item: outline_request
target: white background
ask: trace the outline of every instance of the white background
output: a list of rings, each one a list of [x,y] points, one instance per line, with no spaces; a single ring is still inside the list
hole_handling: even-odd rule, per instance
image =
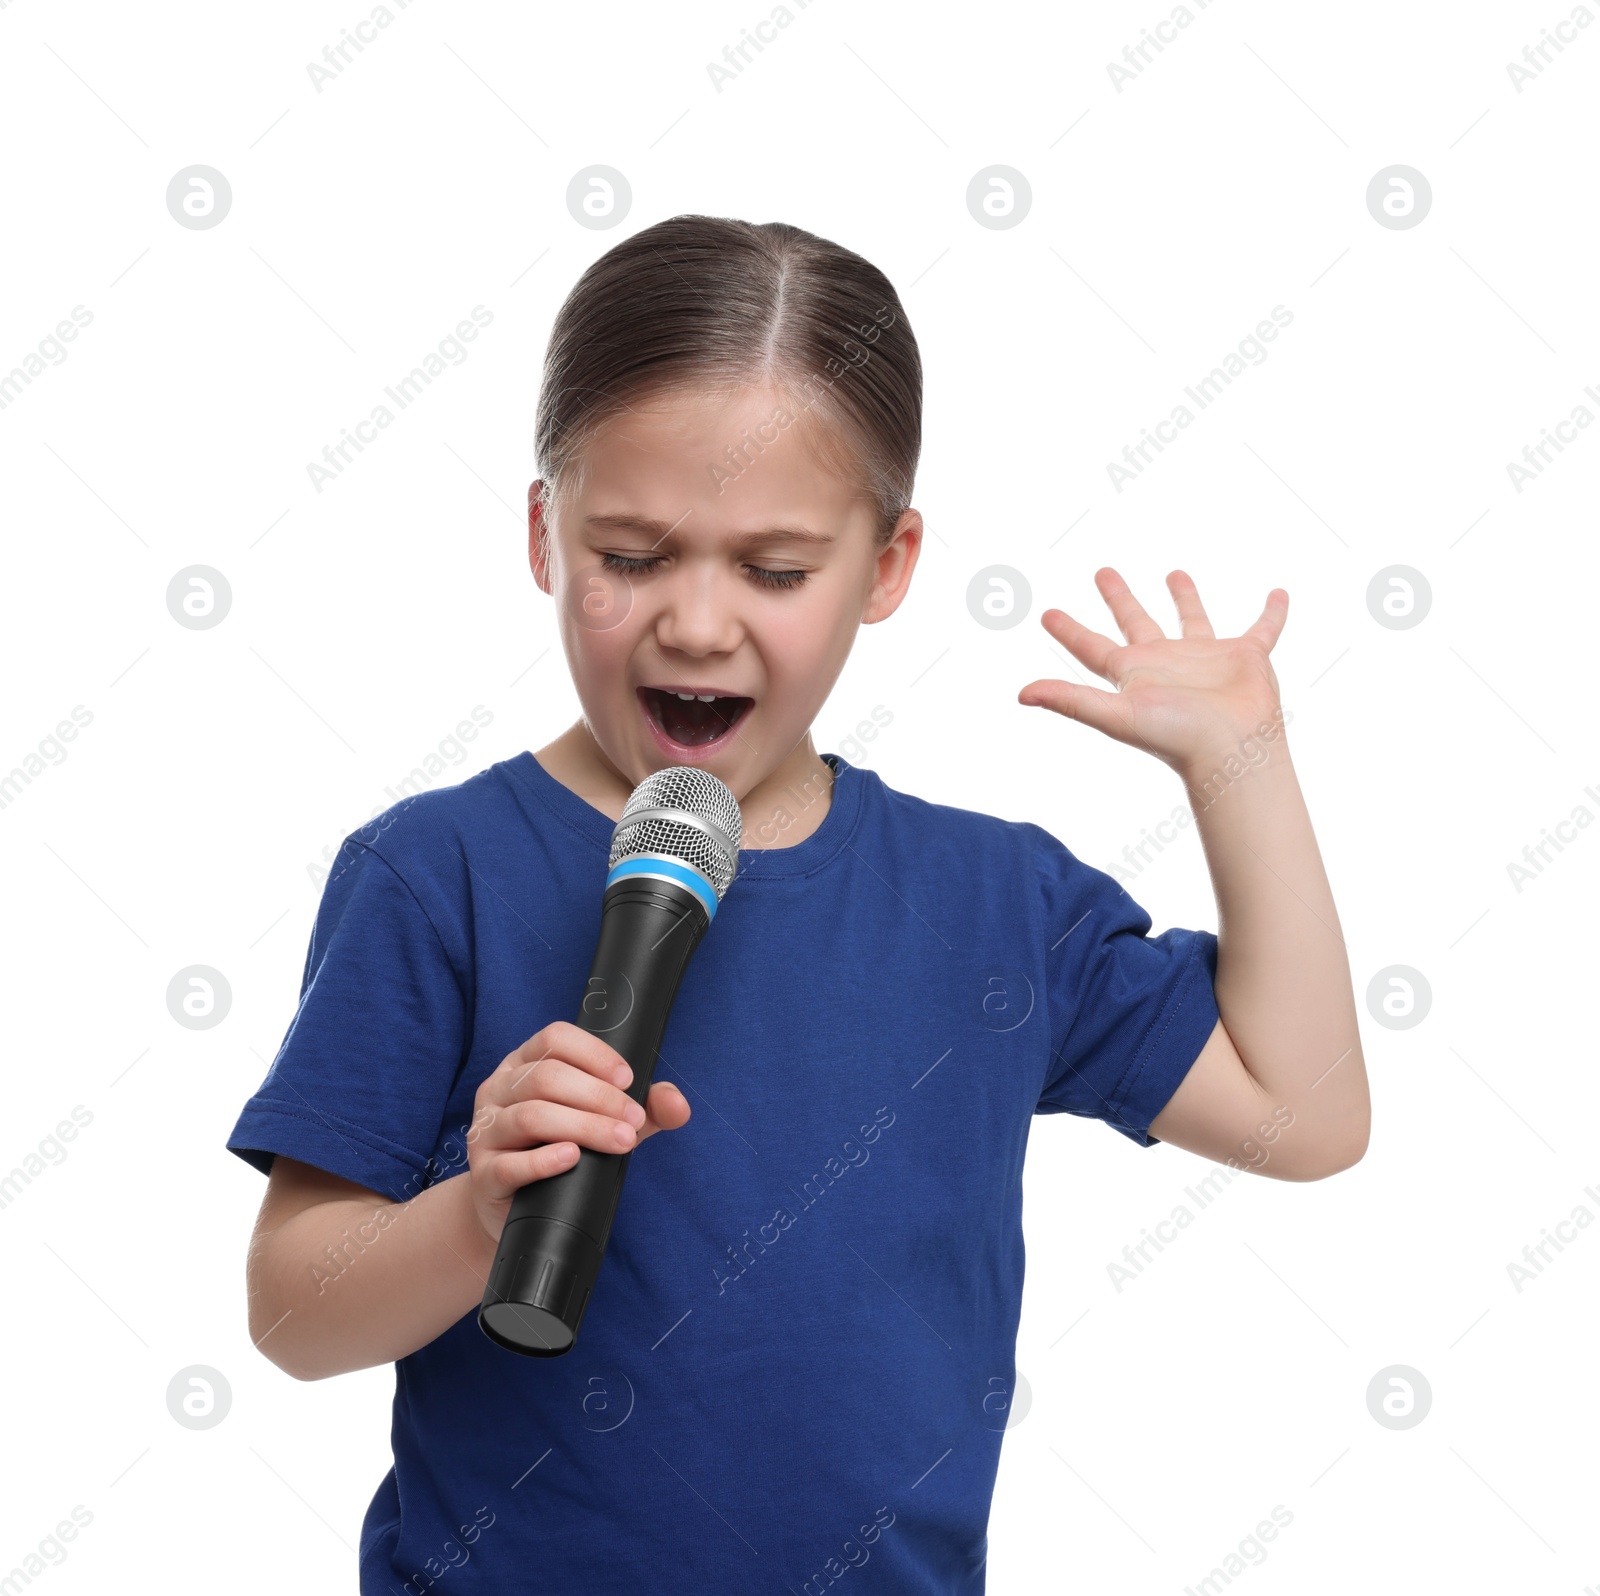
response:
[[[43,1581],[58,1592],[119,1587],[352,1590],[360,1518],[387,1465],[391,1367],[300,1385],[250,1346],[243,1255],[264,1182],[222,1145],[291,1017],[318,891],[309,869],[479,704],[493,720],[446,781],[551,739],[577,716],[552,617],[526,569],[524,506],[540,358],[555,310],[584,266],[628,232],[688,210],[799,224],[866,255],[899,290],[925,358],[924,557],[900,613],[863,633],[814,735],[830,751],[878,704],[893,721],[856,759],[904,791],[1043,825],[1102,868],[1183,800],[1164,765],[1014,697],[1023,682],[1069,670],[1036,618],[1052,604],[1113,632],[1090,578],[1109,562],[1166,623],[1165,572],[1188,569],[1221,632],[1241,631],[1277,584],[1292,598],[1274,660],[1361,1002],[1375,1123],[1364,1163],[1309,1186],[1238,1177],[1122,1292],[1106,1271],[1210,1166],[1064,1115],[1035,1121],[1026,1178],[1028,1285],[1016,1360],[1032,1398],[1007,1435],[990,1526],[991,1592],[1183,1592],[1281,1504],[1293,1522],[1235,1582],[1255,1591],[1570,1591],[1600,1585],[1594,1450],[1597,1229],[1589,1226],[1519,1292],[1506,1266],[1579,1205],[1599,1215],[1591,917],[1600,839],[1586,829],[1518,892],[1506,868],[1600,784],[1590,672],[1600,429],[1588,428],[1519,494],[1505,467],[1600,385],[1593,265],[1599,28],[1589,25],[1518,92],[1506,66],[1572,12],[1564,4],[1289,7],[1216,0],[1119,91],[1106,66],[1171,11],[1157,4],[927,10],[816,0],[719,93],[706,66],[770,12],[751,5],[542,7],[415,0],[319,93],[306,67],[368,13],[360,4],[124,7],[14,0],[0,9],[0,198],[5,221],[0,374],[19,364],[80,304],[93,321],[0,411],[5,547],[0,772],[22,763],[79,704],[93,721],[0,811],[10,1029],[0,1174],[25,1160],[77,1104],[93,1121],[0,1211],[6,1372],[2,1576],[79,1504],[94,1517]],[[494,316],[469,353],[320,494],[305,469],[478,304]],[[1293,324],[1140,478],[1117,493],[1105,468],[1280,304]],[[1217,923],[1192,826],[1127,884],[1161,926]],[[178,226],[164,199],[174,173],[200,163],[227,176],[233,207],[214,229]],[[223,1424],[192,1432],[167,1414],[168,1382],[191,1364],[222,1372],[233,1403]],[[197,563],[226,575],[233,605],[220,626],[191,631],[168,614],[168,582]],[[1010,631],[973,623],[966,584],[991,563],[1027,576],[1032,612]],[[1417,227],[1380,226],[1365,201],[1373,174],[1400,163],[1426,175],[1433,206]],[[1368,1382],[1391,1364],[1419,1370],[1433,1393],[1425,1421],[1394,1431],[1368,1413]],[[193,963],[225,973],[232,1009],[208,1031],[173,1022],[167,983]],[[1397,963],[1426,976],[1432,1008],[1409,1030],[1368,1018],[1366,983]],[[980,226],[965,203],[973,175],[1000,164],[1027,178],[1032,208],[1014,228]],[[609,232],[573,220],[567,185],[592,164],[625,174],[633,209]],[[1416,627],[1379,625],[1365,594],[1389,565],[1423,572],[1433,605]]]

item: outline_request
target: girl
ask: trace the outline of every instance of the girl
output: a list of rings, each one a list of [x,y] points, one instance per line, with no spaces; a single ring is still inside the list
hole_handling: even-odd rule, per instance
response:
[[[489,1594],[820,1590],[869,1561],[875,1591],[980,1593],[1023,1283],[1021,1174],[1032,1115],[1062,1111],[1101,1119],[1142,1147],[1161,1140],[1282,1179],[1319,1179],[1361,1158],[1369,1102],[1344,944],[1287,748],[1269,654],[1287,610],[1281,589],[1242,637],[1217,639],[1188,577],[1170,575],[1183,635],[1168,639],[1110,569],[1096,578],[1126,643],[1047,610],[1048,631],[1116,691],[1034,681],[1018,695],[1164,759],[1186,783],[1226,932],[1167,930],[1045,830],[905,795],[810,737],[860,625],[886,621],[907,596],[924,529],[910,500],[920,443],[920,356],[903,308],[884,275],[855,254],[794,227],[682,215],[622,241],[585,272],[557,316],[545,364],[529,510],[530,568],[556,613],[583,716],[549,745],[399,803],[347,839],[323,892],[294,1023],[227,1145],[270,1177],[249,1260],[251,1334],[276,1365],[304,1380],[395,1361],[394,1460],[362,1527],[360,1589],[421,1593],[470,1562],[462,1587]],[[621,1055],[572,1023],[595,945],[610,834],[632,789],[655,768],[701,764],[733,789],[745,821],[738,873],[677,994],[654,1083],[640,1103]],[[577,1347],[561,1359],[521,1359],[485,1337],[475,1316],[513,1191],[569,1167],[581,1146],[624,1152],[672,1130],[633,1164]]]

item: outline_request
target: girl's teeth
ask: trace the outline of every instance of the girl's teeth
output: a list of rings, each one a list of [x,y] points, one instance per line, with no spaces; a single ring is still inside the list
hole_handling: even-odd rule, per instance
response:
[[[717,695],[712,694],[698,695],[692,693],[680,692],[674,693],[679,699],[687,701],[694,701],[697,697],[700,702],[709,702],[713,701]]]

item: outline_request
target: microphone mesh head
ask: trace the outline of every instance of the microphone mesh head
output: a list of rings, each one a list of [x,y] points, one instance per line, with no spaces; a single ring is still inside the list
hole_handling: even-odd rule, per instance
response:
[[[719,903],[737,871],[737,857],[742,837],[742,815],[733,793],[720,779],[699,767],[679,765],[655,771],[634,789],[613,834],[607,869],[614,868],[621,860],[642,854],[665,854],[696,870],[711,883]],[[639,811],[678,810],[700,821],[709,832],[689,819],[647,814],[634,818]]]

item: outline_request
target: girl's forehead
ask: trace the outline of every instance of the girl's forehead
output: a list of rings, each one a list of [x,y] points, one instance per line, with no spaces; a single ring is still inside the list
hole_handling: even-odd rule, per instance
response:
[[[733,533],[792,526],[833,533],[866,510],[858,483],[839,469],[839,451],[820,447],[814,421],[785,412],[778,419],[759,408],[719,405],[708,399],[705,409],[637,410],[615,418],[591,441],[570,497],[573,525],[585,531],[648,531],[655,537],[680,524],[699,534],[714,528]]]
[[[678,391],[642,399],[608,418],[597,431],[593,443],[657,447],[671,440],[696,439],[709,436],[723,446],[737,445],[744,439],[766,446],[784,439],[812,441],[820,434],[815,411],[776,387],[757,385],[726,390]]]

